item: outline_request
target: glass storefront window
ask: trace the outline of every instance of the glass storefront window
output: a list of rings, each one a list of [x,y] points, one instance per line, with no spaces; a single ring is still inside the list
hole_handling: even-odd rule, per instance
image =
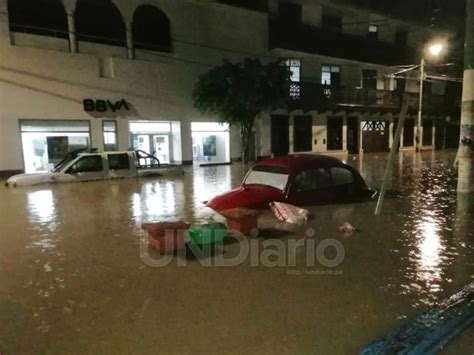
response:
[[[88,121],[72,121],[50,120],[21,120],[20,124],[25,172],[30,173],[50,171],[54,166],[64,158],[67,153],[81,149],[85,149],[90,147],[90,130]]]
[[[115,151],[118,149],[117,144],[117,125],[116,121],[103,121],[103,129],[104,147],[104,151]]]
[[[230,163],[230,141],[229,128],[228,124],[223,124],[215,122],[191,122],[193,149],[193,161],[205,164],[211,164]]]

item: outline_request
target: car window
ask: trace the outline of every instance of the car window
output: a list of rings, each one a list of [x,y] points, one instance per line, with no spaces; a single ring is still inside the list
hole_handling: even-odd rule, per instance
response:
[[[327,170],[323,168],[311,168],[303,171],[296,176],[293,184],[294,190],[298,192],[322,189],[329,187],[330,183],[330,179]]]
[[[289,174],[285,168],[273,166],[267,166],[262,165],[253,167],[247,176],[244,182],[244,185],[256,184],[270,186],[276,188],[280,190],[284,190],[287,184]]]
[[[109,168],[111,170],[128,170],[130,167],[128,154],[108,154]]]
[[[354,180],[354,179],[353,175],[351,171],[345,168],[337,167],[332,167],[331,170],[332,181],[334,186],[339,186],[344,185],[353,184]]]
[[[79,159],[73,166],[69,168],[67,172],[70,173],[94,172],[99,172],[103,170],[102,157],[100,156],[85,156]]]

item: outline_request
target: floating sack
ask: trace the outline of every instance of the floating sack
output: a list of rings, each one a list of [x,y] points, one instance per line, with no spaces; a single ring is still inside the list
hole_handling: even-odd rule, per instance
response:
[[[217,242],[221,242],[227,234],[227,227],[222,223],[217,222],[201,226],[191,226],[188,231],[190,242],[198,245],[213,244]]]
[[[309,218],[310,214],[308,210],[292,205],[279,202],[271,202],[270,207],[277,219],[283,222],[297,224],[305,224]]]

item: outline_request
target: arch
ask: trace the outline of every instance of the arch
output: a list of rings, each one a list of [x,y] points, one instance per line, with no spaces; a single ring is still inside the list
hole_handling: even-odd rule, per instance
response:
[[[135,48],[166,52],[172,52],[171,32],[170,23],[168,16],[163,11],[152,5],[139,5],[134,13],[132,30],[134,43]]]
[[[68,38],[67,16],[61,0],[8,0],[8,4],[9,27],[11,32],[22,32],[46,36],[64,38]]]
[[[126,33],[125,24],[119,10],[111,0],[78,0],[76,6],[75,17],[77,36],[78,41],[82,41],[119,46],[123,46],[126,41]]]

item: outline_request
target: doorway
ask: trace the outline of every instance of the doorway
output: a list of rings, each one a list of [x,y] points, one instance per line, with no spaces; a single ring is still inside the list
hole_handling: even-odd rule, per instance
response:
[[[289,116],[285,115],[271,115],[271,153],[275,156],[283,156],[289,154]]]
[[[327,150],[343,150],[343,119],[340,117],[328,117],[327,122]]]
[[[432,146],[433,144],[433,120],[431,119],[426,119],[424,120],[423,121],[422,140],[422,145],[425,146]]]
[[[363,146],[364,152],[370,153],[371,152],[384,152],[389,151],[389,143],[388,122],[384,121],[364,121],[362,125],[363,137]]]
[[[413,147],[414,143],[414,123],[415,123],[414,119],[408,119],[404,121],[403,134],[403,146],[406,147]]]
[[[347,149],[350,154],[357,154],[359,149],[358,144],[359,144],[358,139],[359,141],[359,125],[358,118],[356,117],[348,117],[347,120]]]
[[[294,152],[307,152],[312,151],[312,116],[295,116],[294,121],[293,139],[294,141]]]
[[[172,158],[171,141],[171,127],[170,122],[136,122],[130,122],[130,132],[131,146],[133,150],[140,150],[157,157],[161,164],[169,164]]]

